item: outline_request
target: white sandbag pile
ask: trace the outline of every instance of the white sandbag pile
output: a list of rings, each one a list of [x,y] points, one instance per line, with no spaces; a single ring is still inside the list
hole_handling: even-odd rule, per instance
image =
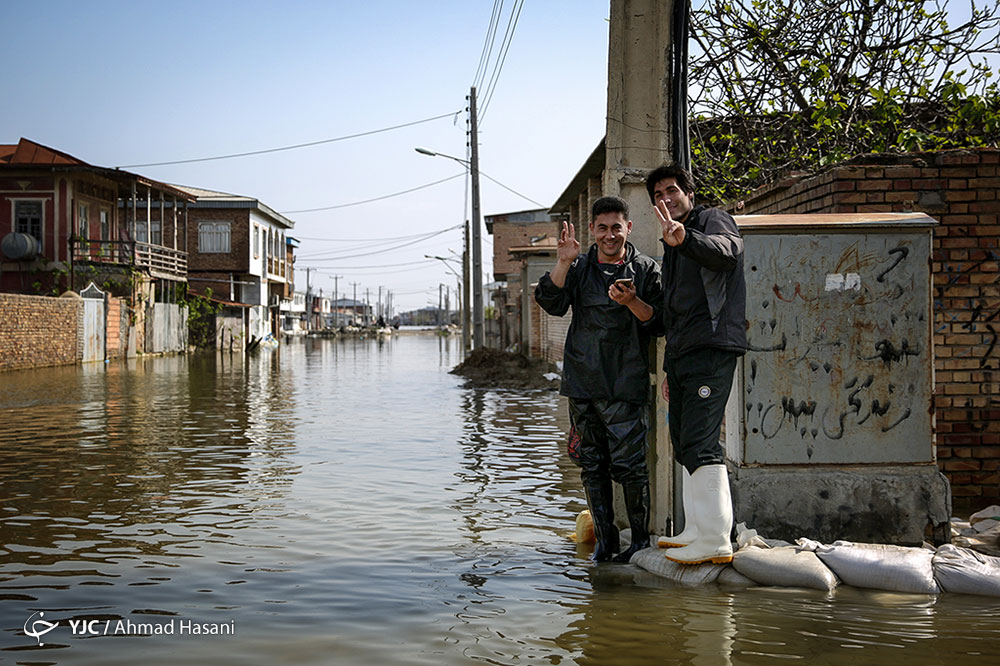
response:
[[[1000,558],[987,555],[968,549],[946,544],[938,548],[933,558],[934,574],[943,591],[988,596],[1000,596]]]
[[[731,565],[682,565],[666,559],[662,548],[646,548],[633,556],[630,562],[645,570],[684,585],[700,585],[710,583],[808,588],[832,592],[839,583],[861,588],[919,594],[950,592],[1000,597],[1000,558],[950,544],[935,549],[929,546],[915,547],[836,541],[832,544],[824,544],[804,538],[797,540],[797,545],[763,539],[741,524],[737,526],[737,549]],[[1000,523],[1000,510],[995,515]]]
[[[935,551],[931,549],[878,544],[861,544],[844,541],[836,541],[830,546],[806,539],[798,539],[801,548],[815,552],[821,561],[835,573],[844,583],[855,587],[921,594],[938,594],[941,590],[935,579],[932,562]]]
[[[792,546],[783,546],[775,548],[767,548],[756,546],[749,546],[734,553],[732,566],[737,571],[760,585],[769,586],[810,588],[828,591],[834,589],[839,582],[837,576],[819,559],[815,553]]]

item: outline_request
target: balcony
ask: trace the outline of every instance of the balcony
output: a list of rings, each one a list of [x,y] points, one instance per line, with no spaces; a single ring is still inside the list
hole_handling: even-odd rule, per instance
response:
[[[151,277],[175,281],[187,281],[187,252],[159,245],[141,242],[99,240],[74,237],[69,240],[71,267],[78,264],[119,268],[128,267],[149,272]]]

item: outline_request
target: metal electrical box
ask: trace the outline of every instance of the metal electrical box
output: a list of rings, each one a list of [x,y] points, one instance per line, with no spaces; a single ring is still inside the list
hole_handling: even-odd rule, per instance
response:
[[[930,258],[934,219],[918,214],[857,214],[746,216],[738,218],[745,242],[749,352],[744,356],[733,397],[727,422],[727,450],[731,459],[742,465],[820,464],[831,465],[931,463],[935,458],[932,434],[933,361]]]

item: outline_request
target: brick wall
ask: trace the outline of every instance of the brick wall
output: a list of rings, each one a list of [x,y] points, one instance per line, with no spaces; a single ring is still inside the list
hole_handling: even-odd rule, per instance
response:
[[[544,234],[551,238],[558,238],[561,226],[553,221],[526,223],[501,223],[497,222],[493,224],[493,271],[495,279],[502,280],[506,275],[518,272],[520,268],[520,261],[516,261],[510,257],[508,250],[512,247],[522,247],[531,245],[530,239]]]
[[[188,235],[188,265],[190,271],[225,271],[241,273],[249,272],[249,258],[251,254],[251,247],[249,209],[232,209],[190,208],[189,212]],[[199,253],[199,222],[230,222],[230,253]]]
[[[1000,273],[1000,197],[1000,148],[917,153],[899,156],[867,155],[813,177],[787,180],[761,190],[732,210],[741,214],[784,213],[925,212],[940,222],[934,231],[932,266],[934,276],[935,430],[939,466],[950,480],[956,508],[980,508],[1000,502]]]
[[[82,302],[78,299],[0,293],[0,371],[76,363],[82,358],[78,329],[82,321]]]

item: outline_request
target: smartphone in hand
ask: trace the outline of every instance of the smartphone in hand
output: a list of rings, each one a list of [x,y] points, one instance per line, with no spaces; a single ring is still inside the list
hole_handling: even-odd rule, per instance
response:
[[[614,284],[620,286],[624,288],[629,289],[633,287],[633,282],[632,278],[619,278],[614,281]]]

